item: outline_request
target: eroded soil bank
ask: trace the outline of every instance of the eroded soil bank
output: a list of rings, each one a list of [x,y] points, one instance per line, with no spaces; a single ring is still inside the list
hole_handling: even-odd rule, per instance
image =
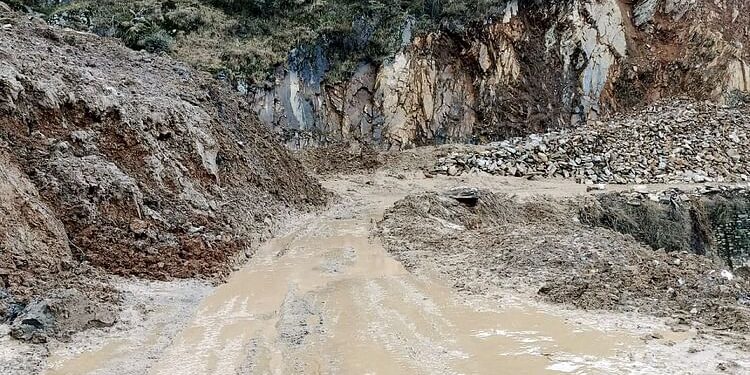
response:
[[[251,256],[258,245],[270,237],[276,223],[285,217],[326,203],[327,193],[257,120],[240,97],[206,75],[167,58],[133,51],[109,39],[48,27],[40,20],[2,11],[0,15],[0,257],[0,324],[12,324],[11,334],[18,339],[39,342],[66,337],[84,329],[115,324],[120,296],[104,281],[112,274],[153,279],[220,277],[227,275],[236,260]]]
[[[562,197],[586,193],[583,186],[557,181],[534,181],[477,176],[428,178],[408,170],[397,174],[381,171],[371,175],[339,176],[323,184],[338,194],[337,203],[326,211],[298,218],[283,235],[263,246],[247,266],[233,274],[227,283],[209,291],[196,285],[198,292],[164,293],[154,300],[154,309],[127,323],[73,337],[72,343],[48,346],[52,356],[46,362],[42,354],[34,371],[49,373],[125,374],[330,373],[497,373],[497,369],[528,373],[712,373],[725,369],[738,374],[745,370],[744,353],[726,340],[703,334],[699,327],[667,325],[671,322],[633,311],[587,311],[550,304],[536,297],[535,268],[554,276],[555,268],[569,272],[565,267],[543,267],[545,257],[526,254],[523,233],[508,232],[508,244],[536,263],[524,277],[507,278],[508,283],[495,283],[477,257],[478,251],[469,247],[485,237],[478,226],[435,213],[407,224],[422,228],[400,254],[393,249],[395,230],[384,236],[386,247],[373,232],[382,218],[381,229],[395,219],[395,210],[413,198],[402,199],[413,193],[432,195],[463,184],[527,197],[539,194]],[[537,249],[552,249],[557,242],[567,249],[561,229],[538,239]],[[582,249],[620,243],[615,233],[607,244],[586,244],[600,229],[580,237]],[[159,304],[186,307],[181,313],[168,313],[168,325]],[[547,211],[540,210],[530,218],[542,218]],[[460,275],[465,285],[455,282]],[[400,200],[395,209],[386,210]]]

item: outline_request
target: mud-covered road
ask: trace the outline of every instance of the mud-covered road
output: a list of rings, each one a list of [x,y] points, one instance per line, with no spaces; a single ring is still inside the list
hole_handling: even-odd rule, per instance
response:
[[[302,373],[357,374],[608,373],[669,373],[712,372],[720,347],[702,347],[701,352],[685,359],[684,354],[696,343],[692,333],[670,333],[664,324],[655,319],[631,315],[581,312],[535,302],[530,296],[507,294],[498,299],[460,295],[438,276],[413,275],[387,254],[372,230],[386,208],[407,194],[468,184],[525,195],[539,193],[562,196],[585,192],[583,186],[551,181],[543,182],[477,177],[462,181],[448,178],[400,178],[381,173],[373,175],[341,177],[327,181],[325,186],[339,194],[338,202],[327,211],[301,218],[281,236],[263,246],[252,260],[225,283],[213,289],[197,288],[205,292],[188,294],[184,285],[157,298],[137,329],[109,330],[92,341],[91,333],[74,338],[73,342],[53,348],[46,374],[293,374]],[[142,293],[155,287],[142,285]]]

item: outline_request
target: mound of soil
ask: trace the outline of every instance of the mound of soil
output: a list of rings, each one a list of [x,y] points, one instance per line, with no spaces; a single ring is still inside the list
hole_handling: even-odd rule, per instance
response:
[[[320,175],[347,174],[362,172],[370,172],[382,166],[383,162],[381,154],[374,148],[366,144],[362,144],[351,142],[342,142],[324,146],[302,150],[297,155],[307,170],[311,171]]]
[[[49,333],[65,335],[70,332],[94,326],[108,325],[114,323],[117,297],[95,269],[88,265],[75,260],[62,223],[41,199],[33,183],[11,162],[6,150],[0,149],[0,246],[0,322],[15,322],[10,334],[17,338],[39,342],[45,342]],[[57,317],[65,317],[65,324],[58,324]]]
[[[719,264],[706,257],[683,252],[656,251],[638,242],[633,237],[602,228],[592,228],[580,224],[576,216],[580,202],[561,202],[542,197],[522,203],[512,197],[481,191],[476,205],[462,203],[450,196],[433,193],[407,197],[388,210],[379,226],[379,231],[387,250],[412,270],[436,269],[453,281],[456,287],[474,293],[489,293],[493,287],[522,289],[530,284],[545,300],[573,305],[580,308],[630,311],[676,318],[680,321],[741,333],[750,333],[750,282],[721,268]]]
[[[0,291],[10,302],[0,315],[20,325],[25,321],[33,327],[46,326],[47,316],[69,317],[56,302],[38,306],[37,302],[59,297],[58,286],[75,288],[85,297],[91,288],[80,270],[89,266],[115,274],[157,278],[212,276],[225,274],[238,255],[251,254],[256,244],[269,236],[272,225],[282,215],[326,203],[327,193],[257,120],[243,100],[208,76],[167,58],[126,49],[115,41],[86,34],[51,29],[38,19],[6,17],[0,35],[0,152],[2,201],[0,273]],[[110,297],[89,297],[90,306],[97,306]],[[45,317],[25,319],[36,308]],[[108,320],[94,317],[85,326]],[[79,279],[78,287],[66,284]]]

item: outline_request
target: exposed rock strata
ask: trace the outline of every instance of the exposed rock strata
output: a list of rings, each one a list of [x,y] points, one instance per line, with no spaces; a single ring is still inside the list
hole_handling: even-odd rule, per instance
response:
[[[378,144],[385,148],[401,148],[435,143],[492,141],[509,136],[580,124],[623,109],[650,103],[659,98],[683,95],[720,101],[732,100],[736,92],[750,92],[750,53],[748,49],[750,4],[737,0],[702,2],[686,0],[571,0],[560,2],[535,2],[510,0],[503,18],[458,34],[444,32],[414,37],[392,60],[380,66],[364,63],[349,81],[333,85],[326,83],[322,51],[307,59],[292,53],[288,70],[280,70],[272,88],[251,88],[249,96],[264,123],[284,135],[290,147],[299,148],[338,140],[356,140]],[[412,23],[406,21],[403,34],[408,38],[412,33]]]

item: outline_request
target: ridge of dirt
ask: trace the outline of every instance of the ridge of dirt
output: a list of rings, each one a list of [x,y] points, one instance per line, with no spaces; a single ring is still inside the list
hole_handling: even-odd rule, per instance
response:
[[[297,152],[296,155],[306,169],[319,175],[326,175],[343,174],[361,172],[371,172],[383,166],[385,155],[381,153],[369,145],[352,142],[337,142],[329,145],[306,149]]]
[[[411,270],[436,269],[453,283],[456,288],[472,293],[485,294],[494,287],[516,289],[535,288],[542,299],[586,309],[629,311],[670,318],[676,330],[685,330],[692,326],[702,330],[730,337],[731,341],[746,348],[750,345],[747,340],[750,331],[749,280],[732,274],[707,257],[681,252],[656,251],[639,243],[631,236],[618,233],[608,229],[587,227],[578,222],[575,209],[581,201],[536,197],[521,201],[517,198],[481,190],[477,206],[471,207],[443,194],[431,193],[410,196],[396,203],[386,214],[378,226],[378,231],[388,251]]]
[[[259,243],[270,236],[274,225],[285,215],[325,204],[329,195],[257,120],[243,100],[207,75],[168,58],[130,50],[110,39],[51,28],[34,18],[4,17],[0,37],[0,163],[2,167],[0,235],[0,318],[13,324],[14,337],[39,341],[72,330],[112,324],[115,297],[98,276],[101,272],[157,279],[225,276],[239,257],[250,256]],[[56,292],[60,287],[73,291],[70,295]],[[64,302],[49,301],[63,295]]]

